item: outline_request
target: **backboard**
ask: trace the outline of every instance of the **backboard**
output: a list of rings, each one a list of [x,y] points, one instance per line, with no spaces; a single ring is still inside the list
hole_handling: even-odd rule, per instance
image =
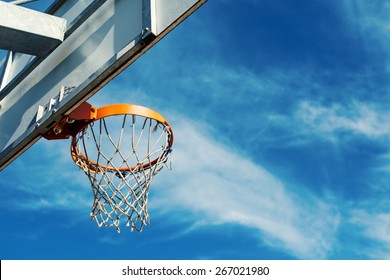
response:
[[[9,51],[6,58],[0,64],[0,171],[4,168],[55,126],[65,116],[69,114],[133,62],[203,4],[205,0],[55,0],[45,13],[67,21],[63,39],[50,40],[54,45],[41,54],[33,55]]]

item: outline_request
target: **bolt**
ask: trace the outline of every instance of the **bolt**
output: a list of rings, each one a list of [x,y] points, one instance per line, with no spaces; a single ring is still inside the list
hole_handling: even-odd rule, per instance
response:
[[[55,135],[57,135],[61,133],[62,131],[63,130],[59,127],[57,126],[53,128],[53,131]]]
[[[69,117],[67,117],[66,120],[67,123],[71,124],[75,122],[75,120]]]

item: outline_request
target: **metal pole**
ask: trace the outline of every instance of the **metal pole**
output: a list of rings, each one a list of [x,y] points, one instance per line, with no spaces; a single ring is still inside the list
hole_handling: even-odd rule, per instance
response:
[[[9,2],[10,4],[19,5],[31,2],[38,1],[36,0],[19,0],[15,1]]]

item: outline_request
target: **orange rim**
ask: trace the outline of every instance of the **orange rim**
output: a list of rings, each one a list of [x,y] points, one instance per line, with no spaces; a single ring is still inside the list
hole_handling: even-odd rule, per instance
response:
[[[136,105],[130,104],[113,104],[97,108],[93,108],[90,120],[86,119],[86,125],[80,128],[75,135],[72,136],[71,149],[71,155],[73,160],[77,165],[77,162],[80,157],[89,164],[90,171],[97,173],[99,172],[95,166],[99,166],[101,168],[105,170],[111,171],[115,171],[119,170],[120,172],[133,171],[140,168],[146,169],[156,164],[166,153],[170,151],[174,140],[172,128],[162,115],[148,108]],[[78,148],[76,139],[79,132],[90,124],[101,119],[112,116],[116,116],[118,115],[132,115],[139,116],[147,118],[152,119],[164,125],[167,130],[169,135],[168,140],[168,144],[166,150],[157,158],[148,163],[141,166],[135,166],[127,168],[121,168],[117,169],[107,166],[98,163],[87,158]]]

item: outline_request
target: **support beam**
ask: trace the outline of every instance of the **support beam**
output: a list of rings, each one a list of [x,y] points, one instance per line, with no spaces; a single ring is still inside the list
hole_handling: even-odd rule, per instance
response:
[[[64,19],[22,7],[6,2],[0,1],[0,49],[33,55],[41,57],[45,56],[60,44],[64,39],[64,34],[66,30],[66,20]]]
[[[8,3],[16,5],[21,5],[27,3],[37,1],[35,0],[14,0],[16,1],[8,2]]]

